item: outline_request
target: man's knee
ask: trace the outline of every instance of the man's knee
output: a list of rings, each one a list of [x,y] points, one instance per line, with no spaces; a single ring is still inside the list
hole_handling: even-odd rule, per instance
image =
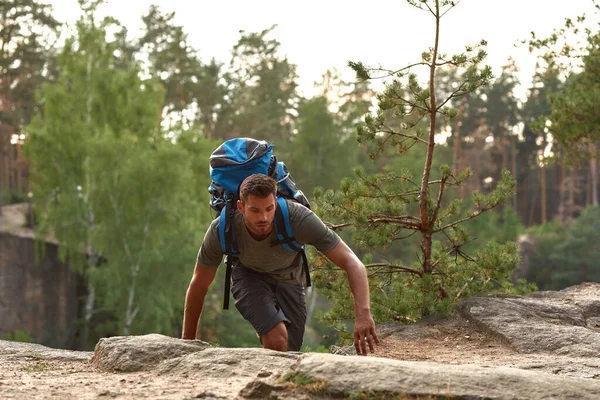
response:
[[[261,336],[262,342],[264,348],[269,349],[280,351],[287,351],[288,334],[286,326],[283,322],[279,322],[269,331]]]

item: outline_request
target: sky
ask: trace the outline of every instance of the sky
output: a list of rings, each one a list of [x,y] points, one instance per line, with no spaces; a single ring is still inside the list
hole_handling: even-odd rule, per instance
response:
[[[348,66],[348,61],[361,61],[368,65],[397,69],[420,59],[420,54],[433,45],[434,21],[432,16],[407,4],[406,0],[306,0],[294,2],[283,0],[108,0],[100,12],[114,17],[126,25],[132,35],[138,35],[142,27],[141,17],[153,3],[163,11],[175,11],[175,23],[183,26],[189,41],[205,62],[213,58],[223,62],[229,62],[231,49],[240,37],[239,31],[256,32],[278,24],[271,37],[281,42],[281,51],[297,68],[300,90],[307,96],[314,94],[313,83],[319,81],[327,69],[337,68],[345,79],[353,79],[354,75]],[[566,17],[575,17],[584,13],[592,17],[595,11],[592,0],[461,0],[441,21],[441,51],[449,53],[461,52],[466,44],[474,44],[485,38],[487,42],[487,64],[492,66],[495,75],[499,75],[504,64],[512,57],[521,69],[520,78],[525,87],[533,74],[536,60],[524,45],[514,47],[520,40],[529,38],[532,30],[539,36],[549,35],[554,28],[562,27]],[[55,18],[72,23],[77,19],[79,12],[78,0],[45,0],[53,5]]]

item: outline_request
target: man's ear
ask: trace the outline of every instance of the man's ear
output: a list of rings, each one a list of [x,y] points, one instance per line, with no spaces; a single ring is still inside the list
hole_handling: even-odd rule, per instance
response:
[[[240,213],[243,213],[243,204],[241,200],[238,200],[237,203],[237,208]]]

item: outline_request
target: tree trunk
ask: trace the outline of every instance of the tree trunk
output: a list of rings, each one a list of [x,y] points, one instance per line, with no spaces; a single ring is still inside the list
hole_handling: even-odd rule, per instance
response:
[[[533,198],[531,199],[531,203],[529,212],[528,221],[528,226],[531,226],[535,224],[535,215],[538,196],[539,190],[537,190],[537,179],[531,178],[530,181],[534,181],[533,182],[535,186],[533,192]]]
[[[431,254],[432,250],[432,230],[434,221],[430,221],[429,216],[428,204],[429,188],[429,181],[435,144],[436,116],[435,75],[439,44],[440,18],[439,1],[436,0],[435,5],[436,29],[429,76],[430,101],[429,106],[430,120],[427,150],[423,176],[421,184],[419,204],[422,240],[420,245],[423,255],[422,265],[424,274],[430,274],[432,270]]]
[[[91,322],[95,309],[95,302],[96,292],[93,284],[90,279],[86,279],[86,285],[88,290],[84,310],[83,324],[80,336],[80,347],[83,351],[88,348],[88,342],[90,334],[90,328]],[[87,250],[88,267],[88,272],[94,270],[97,266],[98,260],[91,245],[88,245]]]
[[[546,166],[544,165],[540,168],[541,174],[541,223],[544,224],[547,222],[547,196],[546,189],[547,185],[546,170]]]
[[[132,282],[129,288],[128,302],[127,303],[123,332],[125,336],[129,335],[133,321],[139,310],[138,306],[134,308],[135,292],[136,292],[137,276],[139,271],[139,267],[137,266],[131,266],[131,274]]]
[[[598,199],[598,166],[597,157],[596,146],[594,142],[590,140],[589,145],[590,157],[589,166],[590,170],[591,190],[591,204],[596,206],[599,204]]]
[[[453,168],[456,175],[462,170],[462,142],[461,136],[462,118],[464,111],[466,101],[466,97],[461,103],[459,109],[455,126],[454,134],[453,151]],[[459,198],[464,198],[466,190],[466,183],[459,187]]]
[[[517,163],[516,150],[517,150],[516,146],[517,136],[512,134],[511,139],[511,156],[512,160],[511,164],[511,173],[513,177],[516,181],[518,181],[517,170]],[[518,194],[517,190],[513,196],[513,208],[515,212],[517,212],[518,204],[517,198]]]
[[[501,137],[502,158],[502,169],[507,170],[508,170],[508,146],[506,136],[504,133]]]
[[[576,180],[576,172],[575,168],[571,168],[569,172],[570,181],[568,188],[568,206],[569,204],[568,213],[568,217],[570,222],[575,216],[575,202]]]

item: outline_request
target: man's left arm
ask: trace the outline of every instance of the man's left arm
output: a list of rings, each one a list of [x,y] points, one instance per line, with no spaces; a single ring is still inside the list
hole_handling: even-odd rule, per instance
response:
[[[367,355],[367,343],[371,352],[374,352],[374,344],[379,344],[379,340],[376,334],[375,324],[371,316],[370,309],[370,296],[366,269],[364,265],[349,247],[346,243],[340,240],[338,244],[331,250],[325,254],[327,258],[347,273],[349,283],[354,299],[354,306],[356,318],[354,328],[354,344],[357,354],[362,355]]]

